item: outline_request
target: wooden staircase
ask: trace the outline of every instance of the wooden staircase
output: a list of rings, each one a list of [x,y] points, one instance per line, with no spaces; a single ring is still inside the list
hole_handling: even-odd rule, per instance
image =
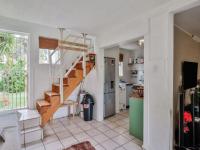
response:
[[[61,105],[60,98],[60,84],[58,83],[53,83],[52,86],[52,90],[44,93],[44,99],[38,100],[36,103],[36,107],[41,116],[41,125],[42,127],[46,125],[48,122],[53,116],[53,115],[62,104]],[[66,100],[77,86],[78,86],[83,79],[83,75],[82,58],[74,65],[73,64],[74,67],[67,72],[67,77],[66,75],[63,79],[63,88],[64,100]],[[86,74],[88,74],[92,69],[95,65],[95,62],[93,58],[95,57],[95,54],[88,54],[87,57],[89,58],[87,62],[86,60]]]

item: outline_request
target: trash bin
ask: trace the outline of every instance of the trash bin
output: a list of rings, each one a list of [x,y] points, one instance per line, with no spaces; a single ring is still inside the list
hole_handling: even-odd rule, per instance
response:
[[[94,101],[93,96],[87,93],[88,94],[85,94],[81,103],[83,106],[84,120],[87,121],[91,121],[93,118],[93,111]]]

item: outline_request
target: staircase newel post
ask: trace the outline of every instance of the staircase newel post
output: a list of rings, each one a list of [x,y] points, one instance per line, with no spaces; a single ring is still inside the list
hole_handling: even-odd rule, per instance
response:
[[[85,79],[86,75],[86,53],[84,50],[82,56],[83,54],[83,64],[82,62],[83,70],[83,79]],[[86,33],[82,33],[83,37],[83,41],[85,45],[86,43],[86,38],[87,34]]]
[[[65,29],[63,28],[59,28],[60,34],[60,42],[61,40],[59,47],[60,45],[60,59],[61,57],[60,62],[60,70],[59,75],[60,73],[59,77],[60,75],[60,103],[62,104],[64,101],[64,95],[63,92],[64,94],[63,89],[63,73],[64,75],[63,71],[63,67],[64,57],[63,58],[64,53],[62,47],[63,49],[62,45],[63,37],[63,33]]]

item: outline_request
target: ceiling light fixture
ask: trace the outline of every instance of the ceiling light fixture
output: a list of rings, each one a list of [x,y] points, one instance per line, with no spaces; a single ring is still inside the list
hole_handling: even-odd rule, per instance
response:
[[[144,46],[144,39],[140,39],[139,41],[138,39],[138,44],[140,47]]]

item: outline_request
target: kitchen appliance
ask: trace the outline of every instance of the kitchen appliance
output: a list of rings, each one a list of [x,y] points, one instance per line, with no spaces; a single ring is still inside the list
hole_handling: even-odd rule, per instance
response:
[[[116,59],[112,58],[105,57],[104,60],[105,71],[103,72],[105,73],[104,76],[104,117],[108,117],[114,115],[115,115],[115,60]]]
[[[124,82],[122,81],[120,81],[119,86],[119,98],[120,110],[124,110],[128,108],[129,108],[129,98],[132,92],[133,84]]]

